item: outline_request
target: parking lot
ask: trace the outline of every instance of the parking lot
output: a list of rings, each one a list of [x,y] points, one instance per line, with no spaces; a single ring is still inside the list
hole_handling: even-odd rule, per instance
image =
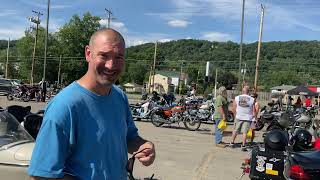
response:
[[[156,147],[156,161],[149,167],[142,167],[139,163],[135,163],[134,174],[137,179],[147,179],[154,173],[154,179],[163,180],[231,180],[238,179],[241,174],[240,166],[247,153],[245,152],[241,152],[239,148],[232,149],[230,148],[221,149],[214,146],[212,126],[214,124],[202,124],[199,131],[189,131],[184,128],[183,124],[176,124],[171,126],[155,127],[150,123],[145,121],[137,122],[136,123],[141,136],[153,142]],[[32,111],[34,112],[45,107],[46,103],[7,101],[5,96],[0,96],[0,106],[4,107],[15,104],[26,106],[29,105],[32,107]],[[225,137],[222,141],[230,142],[232,125],[229,125],[225,133]],[[249,179],[246,174],[242,179]],[[261,137],[261,134],[257,133],[257,137]],[[241,137],[238,137],[237,141],[240,142]],[[261,141],[261,138],[256,139]]]

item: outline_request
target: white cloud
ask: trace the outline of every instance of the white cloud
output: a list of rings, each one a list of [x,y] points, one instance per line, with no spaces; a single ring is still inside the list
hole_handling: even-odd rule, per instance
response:
[[[184,20],[180,20],[176,19],[178,20],[170,20],[168,23],[169,26],[176,27],[184,28],[188,26],[188,25],[192,23]]]
[[[166,39],[159,39],[158,41],[163,43],[166,42],[172,41],[172,39],[168,38],[164,38]]]
[[[320,31],[320,26],[316,22],[315,16],[319,16],[319,12],[315,15],[315,11],[309,10],[315,6],[314,3],[306,3],[297,1],[293,2],[281,2],[283,3],[268,1],[246,0],[245,3],[245,23],[259,23],[260,13],[260,4],[262,3],[266,6],[265,19],[265,27],[270,29],[279,28],[284,28],[288,29],[296,27],[301,27],[313,31]],[[217,18],[222,19],[225,23],[232,22],[236,22],[240,23],[241,19],[242,1],[240,0],[201,0],[201,2],[198,0],[172,0],[172,3],[175,5],[176,9],[174,12],[167,13],[163,13],[157,14],[162,18],[166,19],[173,16],[178,18],[187,19],[196,16],[208,16],[217,19]]]
[[[140,34],[142,33],[125,33],[124,35],[124,39],[125,37],[127,47],[139,45],[147,43],[153,43],[157,41],[160,42],[167,42],[172,40],[174,40],[170,38],[169,35],[160,33],[149,33],[142,35]]]
[[[128,30],[123,22],[115,21],[111,21],[110,23],[110,27],[115,29],[123,33],[128,31]],[[101,19],[99,22],[101,26],[103,26],[107,27],[108,20],[106,19]]]
[[[125,28],[125,24],[121,22],[113,22],[111,23],[111,27],[112,27],[116,29],[121,29]]]
[[[9,39],[7,38],[14,39],[18,39],[25,35],[24,34],[25,29],[22,27],[15,27],[11,28],[1,28],[0,31],[0,39]]]
[[[202,39],[203,39],[211,41],[225,42],[231,40],[229,41],[233,40],[232,36],[229,34],[218,32],[203,32],[201,37],[199,38]]]
[[[0,13],[0,17],[12,16],[17,14],[17,11],[15,10],[5,10],[1,12]]]

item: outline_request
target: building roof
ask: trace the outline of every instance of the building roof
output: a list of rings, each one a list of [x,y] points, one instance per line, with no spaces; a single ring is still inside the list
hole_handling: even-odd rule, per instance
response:
[[[274,90],[288,90],[286,91],[293,89],[297,87],[298,86],[286,85],[282,85],[280,86],[276,86],[269,89]]]
[[[158,74],[168,77],[180,77],[180,72],[176,71],[156,71],[156,74]]]
[[[124,87],[142,87],[142,85],[139,85],[135,83],[127,83],[122,86]]]

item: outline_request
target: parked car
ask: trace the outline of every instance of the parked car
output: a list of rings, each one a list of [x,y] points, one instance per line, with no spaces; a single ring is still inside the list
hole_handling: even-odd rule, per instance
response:
[[[0,175],[1,179],[20,180],[25,180],[30,179],[26,171],[29,165],[29,164],[34,146],[34,140],[30,134],[24,129],[14,117],[14,116],[5,111],[0,112]]]
[[[7,94],[12,92],[12,89],[13,85],[12,81],[8,79],[0,78],[0,94],[2,94],[7,95]]]

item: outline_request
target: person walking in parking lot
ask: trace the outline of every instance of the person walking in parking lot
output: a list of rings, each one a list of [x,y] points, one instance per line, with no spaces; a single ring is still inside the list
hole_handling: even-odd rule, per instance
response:
[[[226,88],[223,86],[221,86],[218,90],[217,94],[219,95],[216,98],[214,106],[215,110],[214,114],[215,126],[215,143],[217,147],[225,148],[225,144],[222,142],[223,132],[222,130],[218,128],[218,124],[219,124],[221,120],[223,120],[227,121],[228,114],[228,110],[227,93]]]
[[[238,96],[236,96],[234,101],[233,104],[233,111],[235,115],[235,124],[234,126],[235,128],[232,134],[232,136],[231,147],[235,147],[234,143],[237,135],[238,134],[242,131],[243,134],[242,139],[242,143],[241,147],[242,151],[247,151],[246,146],[247,132],[249,131],[252,121],[254,117],[254,105],[255,101],[253,97],[249,96],[249,88],[248,86],[244,86],[242,90],[242,94]]]
[[[114,85],[124,68],[125,62],[125,41],[120,33],[112,29],[105,28],[97,31],[92,35],[89,44],[85,48],[85,57],[88,64],[88,68],[85,75],[65,88],[52,99],[46,108],[43,123],[37,138],[28,170],[32,180],[56,179],[67,180],[68,179],[81,180],[127,180],[127,171],[132,174],[126,167],[128,160],[128,152],[134,155],[136,159],[146,166],[151,165],[155,159],[155,148],[153,143],[144,139],[138,135],[138,130],[133,121],[126,94],[118,87]]]

